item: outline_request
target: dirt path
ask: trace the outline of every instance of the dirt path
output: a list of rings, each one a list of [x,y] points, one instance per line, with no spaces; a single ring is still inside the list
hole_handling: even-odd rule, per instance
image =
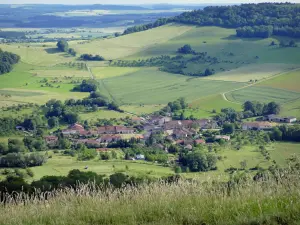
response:
[[[98,80],[96,80],[94,75],[91,69],[92,68],[87,65],[89,64],[86,64],[86,67],[91,77],[91,79],[95,80],[97,81],[99,85],[98,86],[99,90],[101,89],[100,86],[100,82],[101,84],[101,85],[106,91],[111,99],[116,102],[116,100],[110,91],[105,84],[102,79]]]
[[[226,94],[249,87],[250,87],[263,82],[280,76],[288,73],[300,70],[300,68],[296,68],[296,69],[289,70],[284,72],[279,73],[269,77],[250,84],[239,88],[222,93],[221,93],[224,100],[229,102],[231,103],[240,104],[240,103],[232,101],[229,100],[226,96]]]

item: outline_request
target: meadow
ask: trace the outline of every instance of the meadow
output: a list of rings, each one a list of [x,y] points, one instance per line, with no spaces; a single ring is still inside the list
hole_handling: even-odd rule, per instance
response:
[[[158,44],[166,42],[174,37],[179,36],[193,28],[191,26],[171,25],[166,25],[168,26],[161,27],[151,30],[143,32],[136,33],[129,35],[123,36],[116,38],[100,40],[94,40],[87,43],[74,45],[74,49],[80,54],[88,53],[91,54],[98,54],[102,56],[108,60],[112,59],[116,59],[128,56],[141,51],[144,51],[145,49]]]
[[[122,118],[131,117],[131,115],[124,113],[122,113],[114,111],[103,109],[101,109],[95,112],[81,113],[79,113],[80,118],[81,118],[84,120],[90,121],[94,121],[94,122],[98,120],[99,119],[109,119],[113,118],[118,119]]]
[[[40,167],[33,167],[32,170],[34,174],[34,180],[37,180],[44,176],[49,175],[55,175],[60,176],[67,175],[70,170],[77,169],[84,171],[91,171],[95,172],[98,174],[108,175],[117,172],[125,172],[131,175],[139,176],[140,175],[147,175],[157,177],[167,176],[174,173],[170,168],[166,167],[153,163],[135,161],[113,160],[104,161],[100,160],[83,161],[79,161],[75,158],[70,156],[65,156],[58,154],[50,153],[48,154],[53,156],[49,159],[47,163]],[[83,169],[88,165],[88,170]]]

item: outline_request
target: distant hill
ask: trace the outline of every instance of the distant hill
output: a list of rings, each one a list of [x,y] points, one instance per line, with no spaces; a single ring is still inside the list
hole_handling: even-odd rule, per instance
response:
[[[275,35],[294,37],[300,37],[300,4],[282,3],[262,3],[260,4],[246,4],[230,6],[214,6],[206,7],[202,10],[197,10],[190,12],[185,12],[172,18],[163,18],[156,21],[156,22],[140,26],[131,27],[125,30],[124,34],[132,33],[150,29],[170,23],[174,22],[193,25],[206,26],[217,26],[227,28],[237,28],[237,36],[242,37],[261,37],[266,38]]]

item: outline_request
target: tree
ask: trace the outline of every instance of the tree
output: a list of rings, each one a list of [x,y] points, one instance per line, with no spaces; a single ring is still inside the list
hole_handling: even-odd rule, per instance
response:
[[[295,41],[293,40],[292,39],[289,43],[289,47],[297,47],[297,45]]]
[[[235,128],[234,124],[226,123],[223,125],[223,132],[226,134],[230,134],[234,133],[235,129]]]
[[[207,68],[204,73],[204,76],[209,76],[214,74],[214,71],[208,68]]]
[[[57,117],[52,117],[48,119],[48,126],[51,128],[59,127],[59,118]]]
[[[69,48],[68,51],[69,54],[73,56],[76,56],[77,53],[76,52],[73,48]]]
[[[244,171],[245,170],[247,166],[247,162],[248,161],[244,160],[240,162],[241,167]]]
[[[0,143],[0,154],[3,155],[7,154],[8,152],[8,145],[4,143]]]
[[[119,106],[116,102],[112,102],[108,105],[108,109],[111,110],[119,111],[120,109],[119,110]]]
[[[111,184],[115,187],[117,188],[121,188],[123,184],[124,185],[125,184],[128,178],[128,176],[122,173],[116,173],[111,175],[110,175],[109,179]]]
[[[64,52],[68,52],[69,46],[68,47],[68,42],[64,40],[61,40],[57,42],[57,46],[60,51]]]
[[[67,112],[66,114],[65,112],[64,119],[68,124],[73,124],[79,121],[79,115],[77,113],[73,112]]]
[[[74,88],[75,91],[88,92],[95,92],[97,89],[97,81],[96,81],[92,79],[88,80],[83,80],[81,84],[77,87]]]
[[[192,54],[196,52],[192,49],[191,45],[187,44],[177,50],[178,53],[185,54]]]
[[[217,160],[217,157],[213,154],[200,151],[196,151],[194,152],[190,152],[180,157],[179,160],[183,165],[183,166],[187,166],[192,172],[207,171],[214,169],[215,169]]]

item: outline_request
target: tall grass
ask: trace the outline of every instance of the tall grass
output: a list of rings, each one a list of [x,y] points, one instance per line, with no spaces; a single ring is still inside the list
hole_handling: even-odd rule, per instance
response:
[[[180,181],[171,184],[160,182],[134,187],[125,187],[121,189],[115,189],[111,188],[105,189],[91,185],[80,185],[76,190],[70,189],[58,190],[51,193],[40,193],[30,197],[25,194],[18,194],[16,198],[8,197],[6,204],[2,203],[0,211],[0,224],[22,225],[27,224],[48,224],[58,225],[75,224],[79,225],[84,224],[159,224],[168,225],[181,224],[185,225],[190,224],[194,225],[209,224],[241,224],[246,225],[265,224],[300,224],[300,172],[287,175],[281,175],[274,180],[255,182],[250,179],[231,186],[227,184],[212,184],[187,181]]]

